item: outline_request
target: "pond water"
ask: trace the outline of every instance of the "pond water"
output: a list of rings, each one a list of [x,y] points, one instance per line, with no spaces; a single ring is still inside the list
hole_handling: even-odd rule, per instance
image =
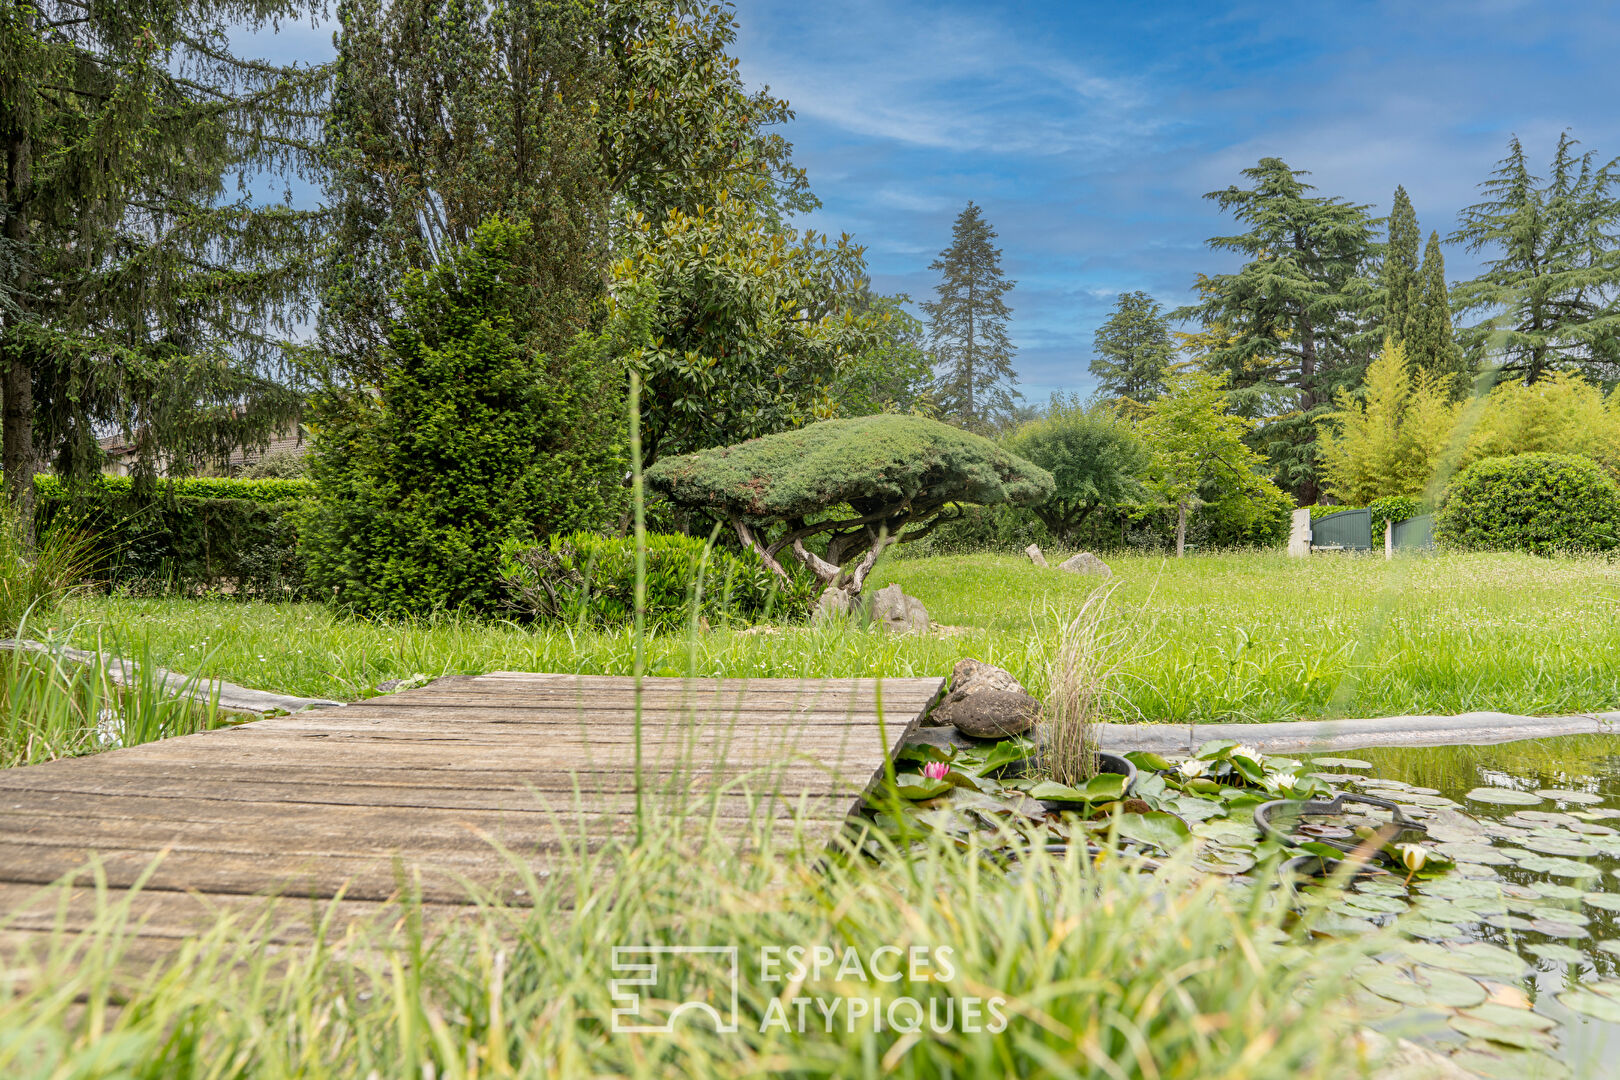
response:
[[[1452,1052],[1457,1063],[1482,1075],[1528,1080],[1537,1077],[1620,1075],[1620,740],[1612,736],[1579,736],[1476,747],[1373,749],[1317,762],[1341,789],[1383,797],[1424,810],[1436,849],[1457,862],[1453,872],[1403,887],[1398,879],[1358,884],[1337,908],[1351,931],[1357,920],[1400,929],[1413,945],[1365,972],[1359,1000],[1382,1028]],[[1466,1006],[1479,997],[1470,980],[1487,994],[1484,1005]]]

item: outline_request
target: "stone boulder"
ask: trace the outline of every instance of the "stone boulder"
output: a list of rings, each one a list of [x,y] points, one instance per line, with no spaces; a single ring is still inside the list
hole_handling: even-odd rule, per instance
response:
[[[1038,545],[1032,544],[1025,549],[1025,553],[1037,567],[1048,568],[1049,564]]]
[[[1090,552],[1081,552],[1069,558],[1059,565],[1059,569],[1071,572],[1089,574],[1105,578],[1112,577],[1111,568],[1099,558]]]
[[[945,698],[931,713],[929,723],[951,724],[965,736],[982,739],[1009,738],[1029,731],[1038,718],[1040,703],[1027,692],[1008,671],[970,658],[963,658],[953,669],[951,684]]]
[[[899,633],[928,631],[930,624],[929,617],[922,603],[915,598],[904,593],[898,584],[891,584],[873,594],[871,606],[871,620],[891,631]]]
[[[812,621],[819,622],[831,619],[847,619],[853,616],[856,610],[856,600],[848,591],[836,586],[829,586],[819,596],[812,611]]]

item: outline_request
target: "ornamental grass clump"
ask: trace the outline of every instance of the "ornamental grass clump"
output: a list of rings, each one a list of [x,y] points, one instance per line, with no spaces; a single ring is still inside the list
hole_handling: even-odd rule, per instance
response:
[[[1108,713],[1122,665],[1129,651],[1128,628],[1110,619],[1109,603],[1117,584],[1107,584],[1093,591],[1073,617],[1064,622],[1049,664],[1049,689],[1041,719],[1044,756],[1052,780],[1072,787],[1091,779],[1097,773],[1097,739],[1095,726]]]

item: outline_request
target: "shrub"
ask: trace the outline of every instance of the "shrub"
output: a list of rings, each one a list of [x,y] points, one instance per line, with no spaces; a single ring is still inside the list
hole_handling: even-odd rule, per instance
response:
[[[1150,453],[1131,425],[1115,412],[1100,406],[1086,408],[1073,398],[1065,400],[1055,394],[1046,415],[1022,426],[1002,443],[1006,449],[1052,473],[1056,484],[1055,495],[1031,508],[1051,533],[1068,544],[1087,517],[1101,507],[1142,500],[1147,493],[1140,479],[1148,468]]]
[[[1517,550],[1546,554],[1562,550],[1606,551],[1620,545],[1620,485],[1592,460],[1574,455],[1531,453],[1481,461],[1460,472],[1448,486],[1436,516],[1435,535],[1437,543],[1455,548]]]
[[[647,485],[677,505],[722,516],[774,572],[789,577],[776,556],[788,550],[826,586],[842,585],[857,593],[884,545],[924,535],[945,509],[954,503],[1031,505],[1048,499],[1055,491],[1051,474],[978,436],[940,422],[914,416],[877,415],[826,421],[731,446],[664,460],[647,472]],[[825,535],[826,557],[809,552],[803,542]]]
[[[1420,498],[1408,495],[1393,495],[1374,499],[1368,505],[1371,515],[1372,533],[1375,547],[1381,542],[1387,522],[1400,523],[1425,512],[1424,503]]]
[[[43,529],[35,535],[25,523],[19,521],[9,505],[0,503],[0,636],[13,637],[27,618],[40,619],[49,614],[68,590],[80,582],[94,564],[93,538],[82,531],[65,528]]]
[[[156,495],[213,499],[225,499],[272,503],[280,503],[313,497],[316,490],[312,482],[305,479],[268,478],[250,479],[203,477],[186,477],[157,480]],[[102,476],[89,483],[70,490],[57,475],[40,474],[33,478],[37,498],[61,500],[69,497],[112,500],[135,494],[134,482],[131,477]]]
[[[804,617],[816,593],[816,581],[803,572],[784,583],[750,550],[736,555],[694,536],[649,534],[646,538],[646,622],[650,626],[668,629],[684,625],[696,614],[711,621],[728,620],[752,621],[776,614]],[[543,545],[509,538],[501,547],[500,573],[507,607],[530,619],[602,626],[630,624],[634,614],[636,555],[634,537],[605,537],[586,532],[550,537]]]
[[[412,272],[395,298],[403,314],[389,327],[388,371],[376,393],[329,388],[318,396],[310,468],[320,494],[302,520],[310,574],[321,593],[354,610],[385,615],[416,615],[443,609],[491,610],[499,604],[498,568],[502,541],[600,524],[615,515],[624,498],[623,375],[605,339],[583,336],[561,356],[546,356],[533,345],[536,285],[515,262],[529,230],[494,218],[479,227],[472,242],[426,272]]]

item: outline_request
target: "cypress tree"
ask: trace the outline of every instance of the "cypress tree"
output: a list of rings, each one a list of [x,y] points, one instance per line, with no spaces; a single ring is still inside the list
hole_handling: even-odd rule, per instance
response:
[[[1440,380],[1455,398],[1468,392],[1472,370],[1462,349],[1457,343],[1453,329],[1443,256],[1437,232],[1432,231],[1425,248],[1420,275],[1413,289],[1419,301],[1414,307],[1414,318],[1405,345],[1409,362],[1413,367],[1426,370]]]
[[[1012,363],[1013,349],[1006,331],[1010,310],[1003,297],[1016,283],[1005,278],[1000,262],[1001,250],[991,245],[997,234],[983,217],[981,209],[970,201],[954,222],[952,242],[929,267],[942,275],[936,290],[937,299],[922,305],[929,318],[931,339],[938,376],[935,394],[942,413],[972,430],[985,430],[1012,416],[1019,395]]]
[[[1146,292],[1119,293],[1114,311],[1094,335],[1095,355],[1088,368],[1098,378],[1100,391],[1117,399],[1128,410],[1146,404],[1163,393],[1173,350],[1167,319],[1160,305]]]
[[[1385,303],[1384,335],[1398,344],[1402,344],[1415,328],[1415,310],[1420,296],[1418,251],[1420,240],[1420,231],[1413,206],[1403,186],[1398,186],[1395,191],[1392,209],[1388,222],[1388,239],[1385,250],[1380,281]]]

